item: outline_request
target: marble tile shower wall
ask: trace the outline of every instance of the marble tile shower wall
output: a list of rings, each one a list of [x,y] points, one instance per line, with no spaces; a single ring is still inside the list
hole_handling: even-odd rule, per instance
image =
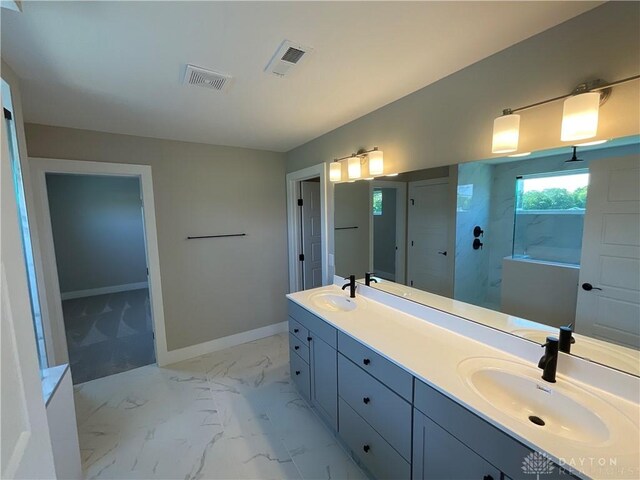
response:
[[[458,165],[458,201],[456,219],[456,237],[454,289],[454,299],[478,305],[485,306],[488,280],[489,248],[474,250],[472,246],[474,238],[473,233],[474,226],[480,226],[485,232],[481,241],[490,245],[492,240],[492,233],[489,229],[489,220],[493,166],[488,164],[475,162]]]
[[[502,264],[503,258],[512,255],[515,201],[515,184],[517,176],[549,172],[556,172],[588,168],[589,159],[585,158],[585,162],[566,163],[567,155],[557,155],[550,157],[504,163],[493,166],[493,175],[491,191],[489,232],[491,232],[491,242],[489,247],[488,276],[488,283],[486,293],[486,301],[490,304],[499,307],[501,303],[502,273]],[[540,230],[538,237],[529,241],[541,249],[546,248],[551,237]]]

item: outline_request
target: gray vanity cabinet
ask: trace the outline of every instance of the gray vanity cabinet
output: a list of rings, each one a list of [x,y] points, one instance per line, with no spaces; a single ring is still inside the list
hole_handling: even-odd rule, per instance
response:
[[[315,336],[313,332],[310,332],[310,368],[311,378],[310,387],[311,403],[335,431],[338,427],[337,366],[337,351],[319,337]]]
[[[412,480],[500,480],[501,472],[443,429],[418,410],[414,410]]]
[[[288,301],[289,326],[290,338],[291,377],[301,392],[316,410],[334,430],[338,430],[337,357],[337,330],[326,322],[292,301]],[[306,369],[305,373],[297,373],[304,369],[306,364]]]

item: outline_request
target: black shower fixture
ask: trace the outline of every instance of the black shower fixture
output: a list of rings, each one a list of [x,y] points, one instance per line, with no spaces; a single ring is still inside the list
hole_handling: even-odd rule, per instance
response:
[[[577,157],[577,146],[573,146],[573,154],[571,158],[567,160],[565,160],[565,163],[577,162],[581,162],[584,161],[584,160]]]

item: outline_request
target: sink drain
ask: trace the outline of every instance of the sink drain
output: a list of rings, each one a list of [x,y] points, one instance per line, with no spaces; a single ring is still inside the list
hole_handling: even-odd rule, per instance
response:
[[[539,426],[543,426],[545,425],[545,421],[539,417],[537,416],[532,416],[534,415],[528,417],[528,419],[533,423]]]

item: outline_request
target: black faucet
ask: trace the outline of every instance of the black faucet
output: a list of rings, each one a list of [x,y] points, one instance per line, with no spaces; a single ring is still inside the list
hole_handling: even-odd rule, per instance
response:
[[[570,354],[571,346],[575,342],[575,338],[572,336],[573,330],[573,323],[567,326],[561,326],[559,329],[559,351],[565,353]]]
[[[371,282],[378,283],[377,279],[373,277],[374,273],[375,272],[366,272],[365,275],[365,284],[366,286],[370,286]]]
[[[558,338],[549,335],[545,344],[541,346],[545,348],[545,353],[540,359],[540,360],[537,366],[543,370],[542,379],[551,383],[555,383],[559,344]]]
[[[350,275],[348,278],[349,282],[342,287],[342,290],[345,290],[348,286],[350,289],[350,298],[355,298],[356,296],[356,280],[355,275]]]

